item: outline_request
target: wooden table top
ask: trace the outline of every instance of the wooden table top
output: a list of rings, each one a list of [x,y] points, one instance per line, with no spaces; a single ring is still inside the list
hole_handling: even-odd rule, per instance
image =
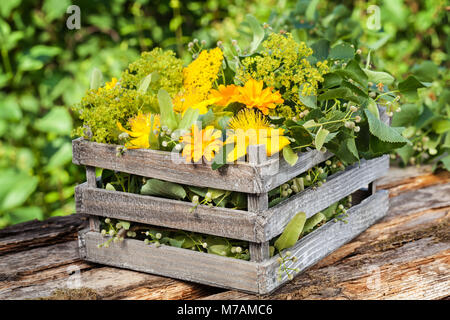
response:
[[[129,299],[446,299],[450,298],[450,172],[432,174],[429,166],[419,168],[413,167],[405,169],[391,168],[388,175],[378,182],[378,187],[390,190],[390,209],[387,217],[367,230],[351,242],[345,245],[293,280],[270,295],[259,297],[235,291],[230,291],[148,274],[87,263],[78,258],[77,231],[87,225],[86,220],[78,215],[51,218],[45,221],[31,221],[0,230],[0,299],[34,299],[38,298],[53,299]]]

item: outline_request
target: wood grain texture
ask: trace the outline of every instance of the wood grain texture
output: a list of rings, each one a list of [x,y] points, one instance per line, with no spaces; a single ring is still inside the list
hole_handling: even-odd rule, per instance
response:
[[[343,221],[330,221],[316,230],[302,238],[292,247],[280,253],[284,256],[288,250],[299,259],[295,262],[290,262],[286,265],[291,268],[299,268],[300,272],[310,267],[334,251],[354,238],[370,226],[386,215],[388,208],[388,192],[382,190],[353,207],[348,210],[348,215],[345,219],[347,223]],[[282,284],[288,281],[287,273],[282,275],[281,281],[277,280],[276,273],[279,267],[277,260],[278,256],[275,256],[271,259],[263,264],[263,276],[261,284],[260,293],[269,293]]]
[[[257,241],[255,229],[256,214],[251,212],[203,205],[198,205],[194,212],[189,212],[194,205],[189,202],[168,199],[144,195],[140,195],[97,188],[88,188],[85,183],[76,187],[76,206],[77,212],[91,215],[114,218],[142,223],[179,229],[250,241]]]
[[[299,158],[296,165],[291,166],[278,154],[257,165],[253,163],[241,162],[231,165],[227,165],[217,170],[213,170],[210,164],[186,164],[184,159],[179,154],[156,150],[144,149],[127,150],[122,156],[116,156],[116,145],[96,143],[79,138],[72,141],[73,153],[73,164],[102,168],[179,183],[203,187],[211,187],[220,189],[250,193],[260,193],[267,192],[332,156],[330,152],[322,153],[316,150],[311,150],[304,153],[299,153]]]
[[[0,256],[4,254],[29,250],[36,247],[45,246],[51,244],[60,243],[76,239],[76,232],[86,227],[87,223],[87,219],[72,214],[71,216],[50,218],[42,222],[35,220],[9,227],[0,231]]]
[[[290,220],[299,211],[304,211],[310,216],[369,183],[383,174],[388,169],[388,160],[386,156],[367,161],[362,160],[360,165],[349,167],[346,171],[335,174],[329,180],[316,190],[308,189],[292,197],[272,208],[268,209],[268,198],[266,193],[249,195],[249,211],[238,210],[200,205],[192,212],[193,204],[189,202],[168,199],[144,195],[140,195],[96,188],[90,188],[85,184],[77,186],[75,191],[76,207],[78,213],[121,219],[147,224],[209,234],[259,243],[264,243],[279,235]],[[255,252],[254,258],[260,254]],[[256,249],[256,245],[251,247]]]
[[[281,282],[277,282],[276,275],[278,264],[275,257],[267,261],[268,243],[260,244],[253,251],[261,251],[257,258],[258,263],[244,261],[182,249],[166,246],[156,247],[152,245],[145,245],[143,241],[128,239],[120,244],[113,244],[108,248],[98,248],[97,245],[107,241],[97,232],[82,232],[80,236],[80,248],[83,258],[93,262],[157,274],[210,285],[262,294],[268,293],[286,281],[286,276]],[[330,222],[300,240],[295,246],[290,249],[299,259],[293,267],[298,267],[302,270],[310,266],[353,238],[384,215],[387,210],[387,202],[388,196],[386,191],[380,191],[348,211],[349,216],[346,224],[342,222]]]
[[[242,163],[223,167],[219,170],[212,170],[211,165],[207,164],[186,164],[184,159],[178,154],[156,150],[144,149],[128,150],[121,156],[116,156],[116,151],[117,145],[104,144],[86,141],[80,138],[72,141],[73,151],[73,163],[75,164],[98,167],[148,177],[179,183],[204,187],[211,187],[220,189],[252,193],[260,192],[256,178],[257,172],[257,168],[246,163]]]
[[[331,176],[321,187],[307,189],[269,209],[266,215],[263,234],[258,236],[262,239],[270,239],[280,234],[288,223],[296,213],[301,211],[305,212],[308,217],[328,207],[332,204],[359,189],[367,186],[371,182],[384,175],[387,171],[389,167],[389,160],[387,156],[385,156],[369,160],[361,160],[361,163],[349,167],[344,171]]]
[[[162,245],[158,248],[154,245],[146,245],[143,241],[128,239],[118,244],[112,243],[109,248],[98,248],[97,245],[107,240],[98,233],[88,232],[80,235],[86,248],[86,260],[93,262],[160,275],[226,288],[233,288],[250,292],[258,292],[258,283],[257,278],[258,264],[251,262],[183,249]]]

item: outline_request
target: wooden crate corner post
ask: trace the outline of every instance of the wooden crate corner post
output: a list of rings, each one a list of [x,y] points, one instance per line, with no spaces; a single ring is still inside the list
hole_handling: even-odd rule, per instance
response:
[[[256,223],[255,228],[264,228],[259,222],[261,220],[259,216],[268,209],[268,192],[263,193],[255,194],[248,194],[248,211],[256,213],[257,215]],[[250,257],[251,261],[256,262],[261,262],[265,260],[269,259],[270,255],[269,250],[269,241],[259,243],[257,242],[250,242],[249,245]],[[250,145],[248,148],[248,162],[253,165],[257,166],[263,163],[267,160],[266,149],[264,145]]]
[[[86,174],[87,184],[89,188],[97,188],[96,168],[91,166],[86,166]],[[90,231],[93,231],[100,232],[100,221],[99,217],[91,215],[89,215],[89,227]]]

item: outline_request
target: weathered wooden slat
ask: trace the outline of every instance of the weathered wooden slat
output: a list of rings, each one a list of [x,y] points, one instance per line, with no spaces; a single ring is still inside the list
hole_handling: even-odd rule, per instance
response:
[[[59,217],[53,217],[41,222],[36,220],[16,225],[0,230],[0,255],[27,250],[34,248],[76,239],[76,235],[77,231],[83,228],[87,225],[87,219],[86,219],[76,215],[69,215],[71,216]]]
[[[221,170],[212,170],[211,165],[207,164],[186,164],[184,159],[178,154],[156,150],[146,149],[127,150],[122,156],[116,156],[116,151],[117,145],[104,144],[92,142],[79,138],[72,141],[73,151],[73,164],[98,167],[118,171],[179,183],[204,187],[211,187],[220,189],[252,193],[256,193],[260,192],[255,176],[256,168],[246,163],[242,163],[223,167]]]
[[[189,202],[180,201],[144,195],[140,195],[97,188],[88,188],[86,184],[76,186],[76,206],[77,212],[91,215],[114,218],[141,223],[215,235],[225,237],[249,241],[256,241],[255,222],[257,214],[246,211],[200,205],[193,212],[189,211],[194,205]]]
[[[282,159],[279,161],[271,164],[272,169],[267,171],[272,172],[277,172],[274,174],[268,174],[263,177],[263,181],[264,191],[268,192],[269,191],[292,179],[301,174],[320,163],[325,161],[334,155],[328,151],[324,153],[314,149],[303,153],[298,154],[299,157],[296,164],[292,166]],[[277,157],[280,155],[276,155]]]
[[[218,170],[213,170],[210,164],[186,164],[179,154],[156,150],[144,149],[127,150],[122,156],[116,156],[116,145],[97,143],[78,138],[72,141],[73,151],[73,164],[97,167],[179,183],[203,187],[208,187],[248,193],[260,193],[267,192],[332,156],[330,152],[322,153],[316,150],[312,150],[299,154],[299,159],[296,165],[291,166],[278,154],[260,164],[241,162],[223,167]]]
[[[230,258],[162,245],[158,248],[154,245],[146,245],[143,241],[127,239],[120,243],[113,243],[107,248],[96,247],[107,240],[100,233],[88,232],[80,235],[85,246],[86,260],[127,269],[131,269],[175,278],[225,288],[233,288],[250,292],[258,292],[258,283],[257,279],[258,269],[258,264],[251,262]]]
[[[358,205],[353,207],[348,210],[348,215],[345,219],[347,223],[340,221],[336,222],[330,221],[318,229],[299,240],[294,246],[282,252],[283,256],[288,250],[299,259],[295,262],[288,262],[287,266],[291,268],[299,268],[300,272],[313,265],[338,248],[345,244],[386,215],[388,208],[388,191],[382,190],[369,197]],[[279,266],[276,255],[270,260],[262,264],[262,269],[260,293],[268,293],[289,280],[285,272],[279,282],[275,276]]]
[[[193,212],[189,212],[194,205],[192,203],[150,196],[127,193],[96,188],[89,188],[85,183],[76,187],[75,195],[77,212],[86,214],[127,220],[147,224],[209,234],[259,243],[263,243],[280,234],[285,226],[298,211],[304,211],[310,216],[360,188],[367,186],[370,182],[382,175],[388,169],[388,157],[382,157],[368,161],[362,160],[360,165],[355,165],[342,172],[336,174],[320,187],[315,190],[308,189],[290,198],[271,209],[267,209],[265,194],[250,195],[249,211],[237,210],[199,205]]]
[[[361,160],[360,164],[356,164],[347,168],[344,172],[339,172],[330,177],[322,186],[315,189],[309,188],[303,191],[275,206],[269,209],[266,220],[265,227],[263,234],[257,236],[261,239],[270,239],[280,234],[289,221],[297,212],[302,211],[309,217],[318,212],[328,207],[332,204],[359,189],[366,187],[370,183],[386,173],[389,167],[389,160],[387,156],[383,156],[369,160]]]

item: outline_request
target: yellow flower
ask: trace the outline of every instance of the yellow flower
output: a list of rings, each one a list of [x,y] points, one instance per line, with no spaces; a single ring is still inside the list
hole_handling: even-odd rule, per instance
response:
[[[191,158],[195,162],[197,162],[204,156],[207,161],[211,161],[214,157],[215,153],[219,151],[223,144],[221,140],[221,132],[217,130],[212,126],[207,126],[204,130],[200,130],[195,123],[192,127],[191,132],[183,136],[181,140],[185,145],[182,152],[182,156],[186,158],[186,163],[190,162]]]
[[[199,95],[194,91],[192,92],[178,95],[173,99],[174,111],[180,113],[184,114],[185,111],[190,108],[198,109],[200,114],[204,114],[208,112],[208,106],[216,103],[220,98],[212,98],[205,100],[203,95]]]
[[[114,77],[113,77],[110,82],[106,82],[105,86],[103,87],[98,88],[97,92],[99,93],[100,92],[103,90],[108,90],[113,89],[116,85],[118,81],[118,79]]]
[[[271,156],[281,150],[290,143],[289,139],[283,135],[284,129],[280,128],[278,129],[270,127],[269,121],[258,111],[247,109],[241,110],[241,111],[229,121],[229,127],[233,130],[233,134],[228,136],[225,144],[234,144],[234,148],[227,156],[227,162],[232,162],[246,155],[248,146],[262,144],[266,146],[266,150],[267,156]]]
[[[131,130],[128,130],[123,127],[120,122],[117,122],[117,125],[120,130],[127,133],[130,137],[134,138],[125,144],[126,147],[130,149],[146,148],[150,148],[149,138],[150,134],[155,131],[159,132],[160,124],[160,115],[153,115],[150,113],[145,114],[139,113],[138,115],[128,120]]]
[[[237,101],[245,104],[247,108],[257,108],[265,115],[269,114],[269,109],[274,109],[276,106],[276,104],[280,104],[284,102],[279,91],[272,93],[272,88],[270,87],[263,89],[263,81],[258,81],[253,79],[249,79],[245,84],[244,87],[238,87],[239,93],[237,97]]]
[[[236,101],[236,97],[240,94],[239,93],[238,87],[233,84],[225,86],[223,85],[218,85],[218,90],[213,89],[210,93],[210,98],[219,98],[221,99],[216,102],[217,105],[226,107],[230,102]]]
[[[216,48],[209,51],[203,50],[196,59],[187,66],[183,71],[183,91],[176,95],[173,100],[174,110],[177,112],[184,113],[189,108],[199,109],[201,114],[207,113],[207,107],[219,99],[212,101],[208,96],[214,82],[217,78],[218,73],[222,64],[223,57],[223,53],[220,48]]]

